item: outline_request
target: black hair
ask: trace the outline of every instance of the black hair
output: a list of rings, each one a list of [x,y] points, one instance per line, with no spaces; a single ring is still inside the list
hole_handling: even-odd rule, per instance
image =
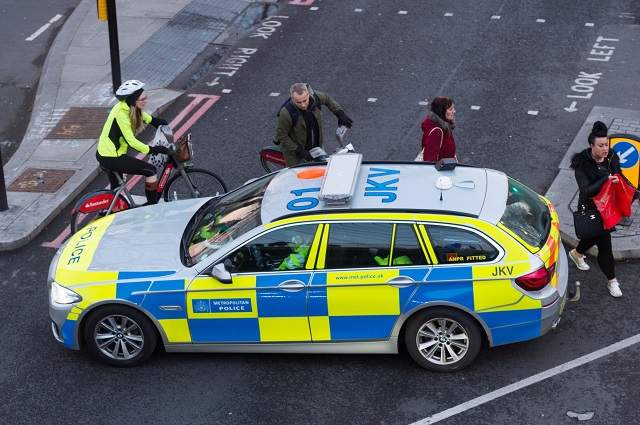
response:
[[[608,133],[608,130],[606,124],[601,121],[596,121],[593,125],[591,132],[588,137],[588,141],[589,145],[593,145],[596,137],[607,137]]]

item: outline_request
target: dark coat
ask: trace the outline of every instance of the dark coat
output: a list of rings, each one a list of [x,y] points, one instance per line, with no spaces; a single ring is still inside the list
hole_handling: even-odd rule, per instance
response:
[[[619,158],[617,154],[611,149],[605,161],[601,164],[597,164],[591,154],[591,148],[588,148],[574,155],[571,160],[571,167],[575,172],[575,176],[579,189],[579,195],[578,206],[583,206],[587,209],[597,209],[592,198],[598,194],[610,175],[617,173],[621,173]]]
[[[423,161],[435,162],[443,158],[456,158],[456,146],[451,125],[443,120],[433,113],[429,113],[425,120],[422,123],[422,128],[423,134],[422,138],[423,156]]]

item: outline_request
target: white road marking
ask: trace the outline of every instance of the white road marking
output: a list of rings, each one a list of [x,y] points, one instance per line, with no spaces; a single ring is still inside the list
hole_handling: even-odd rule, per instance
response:
[[[429,104],[430,103],[426,100],[418,102],[419,105],[422,106],[428,106]]]
[[[446,17],[450,17],[453,16],[453,13],[449,12],[447,12],[443,15]]]
[[[493,391],[458,405],[416,422],[410,425],[422,425],[433,424],[509,394],[575,368],[599,359],[608,355],[630,347],[640,342],[640,333],[633,336],[565,363]]]
[[[320,8],[318,7],[310,7],[309,10],[314,11],[318,10]]]
[[[269,94],[269,96],[274,97],[276,97],[280,95],[280,93],[274,92],[273,92]]]
[[[499,15],[495,15],[491,16],[492,21],[493,20],[497,20],[501,19],[501,16]]]
[[[367,101],[368,102],[374,103],[377,102],[378,99],[376,98],[368,98]]]
[[[355,8],[357,9],[353,9],[355,10],[353,11],[358,13],[363,11],[364,10],[360,8]]]
[[[24,40],[27,41],[32,41],[35,39],[49,28],[51,24],[57,21],[62,18],[62,15],[58,14],[55,15],[55,16],[50,19],[47,23],[42,26],[32,34]]]
[[[530,115],[534,115],[534,116],[538,115],[539,111],[535,110],[529,110],[527,113]]]
[[[405,10],[399,10],[397,13],[400,15],[407,15],[408,12]]]
[[[230,89],[223,89],[222,92],[223,93],[227,94],[232,92],[232,90]]]
[[[476,105],[471,105],[470,109],[471,108],[473,110],[480,110],[481,108],[480,106]]]
[[[547,21],[544,19],[536,19],[536,22],[539,23],[544,23]]]
[[[594,23],[588,22],[586,24],[585,22],[585,27],[594,27]]]

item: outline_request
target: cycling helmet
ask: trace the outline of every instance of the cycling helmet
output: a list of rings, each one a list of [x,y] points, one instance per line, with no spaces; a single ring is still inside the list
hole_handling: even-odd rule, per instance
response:
[[[124,100],[133,94],[139,91],[141,94],[144,83],[137,80],[128,80],[121,84],[119,88],[115,92],[116,97],[120,100]]]

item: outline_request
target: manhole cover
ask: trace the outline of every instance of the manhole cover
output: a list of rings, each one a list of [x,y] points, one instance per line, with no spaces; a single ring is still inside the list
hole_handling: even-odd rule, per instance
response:
[[[28,168],[15,180],[10,185],[6,190],[17,192],[31,192],[52,193],[56,191],[74,174],[74,170],[42,169]]]
[[[46,137],[48,139],[94,139],[98,138],[102,129],[109,112],[109,108],[93,107],[71,107],[62,118]]]

